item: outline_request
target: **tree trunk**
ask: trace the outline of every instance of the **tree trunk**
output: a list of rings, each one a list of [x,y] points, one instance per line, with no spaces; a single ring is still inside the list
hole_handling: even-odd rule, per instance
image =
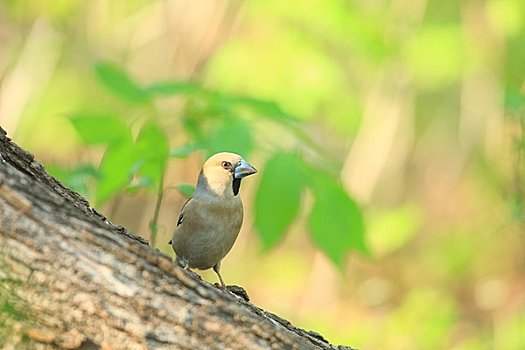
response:
[[[45,172],[43,166],[34,160],[32,155],[15,145],[0,127],[0,347],[15,349],[46,349],[55,348],[78,349],[345,349],[349,347],[331,345],[317,333],[305,331],[274,315],[192,276],[172,263],[171,259],[149,246],[148,242],[120,226],[113,224],[89,206],[88,202],[78,194],[71,191]]]

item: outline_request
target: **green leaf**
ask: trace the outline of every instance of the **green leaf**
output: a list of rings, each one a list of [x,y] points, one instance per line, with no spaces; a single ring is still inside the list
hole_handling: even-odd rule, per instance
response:
[[[370,241],[370,245],[375,254],[382,256],[395,251],[407,244],[414,236],[418,231],[421,225],[422,220],[422,216],[418,207],[412,206],[402,206],[402,207],[390,209],[385,212],[377,212],[369,216],[369,221],[368,229]]]
[[[169,148],[167,136],[160,126],[154,122],[147,122],[141,129],[137,138],[135,148],[135,153],[139,168],[137,172],[142,176],[150,180],[152,185],[158,184],[164,173],[169,155]]]
[[[144,91],[150,94],[166,95],[191,94],[203,91],[203,88],[198,84],[190,82],[167,81],[163,82],[159,82],[151,85],[145,88]]]
[[[99,80],[108,90],[112,92],[118,97],[132,103],[144,103],[149,101],[149,94],[133,81],[131,77],[119,66],[113,63],[105,61],[102,61],[95,64],[94,67],[96,75]]]
[[[412,70],[415,81],[423,87],[432,89],[445,87],[455,82],[461,77],[465,64],[465,47],[461,35],[462,29],[459,25],[453,24],[427,24],[420,27],[414,34],[411,39],[404,42],[405,48],[406,61]],[[433,65],[428,63],[433,61]]]
[[[231,104],[249,107],[260,116],[279,121],[287,120],[291,121],[296,119],[283,111],[277,103],[270,101],[259,100],[254,98],[243,96],[229,97],[227,101]]]
[[[70,120],[74,128],[85,144],[98,145],[102,144],[106,145],[126,137],[129,135],[129,130],[126,124],[118,117],[113,115],[93,114],[87,114],[79,113],[71,116]]]
[[[131,179],[132,171],[136,162],[135,150],[133,144],[131,133],[127,137],[122,139],[117,142],[112,143],[107,149],[99,167],[101,178],[96,189],[95,198],[98,205],[108,200],[113,195],[127,186]]]
[[[222,124],[204,138],[198,141],[206,149],[207,149],[210,155],[219,152],[231,152],[243,155],[247,155],[253,148],[253,142],[250,128],[242,119],[228,122]]]
[[[185,158],[189,156],[195,149],[196,148],[194,144],[185,144],[170,151],[170,156],[176,158]]]
[[[368,249],[364,240],[364,234],[365,232],[363,218],[360,208],[350,197],[344,189],[331,178],[324,174],[315,171],[310,173],[312,177],[315,200],[309,218],[309,230],[315,244],[324,251],[333,262],[340,267],[343,267],[344,261],[347,254],[350,250],[357,250],[368,255]]]
[[[98,180],[100,176],[99,172],[92,165],[88,164],[82,164],[84,165],[79,165],[71,169],[50,165],[46,166],[46,168],[50,174],[54,176],[62,182],[69,188],[75,191],[80,193],[85,196],[89,196],[89,182],[94,180]]]
[[[190,198],[195,190],[195,188],[193,185],[185,183],[181,183],[181,184],[176,185],[176,188],[179,193],[186,198]]]
[[[517,111],[525,106],[525,96],[521,93],[519,89],[508,89],[505,93],[504,103],[506,108],[512,111]]]
[[[131,184],[128,185],[125,189],[126,193],[131,195],[136,193],[140,190],[146,188],[152,188],[153,186],[152,180],[150,178],[142,177],[138,177],[133,179]],[[136,171],[132,170],[132,174]]]
[[[286,231],[298,213],[300,205],[301,194],[305,183],[305,179],[303,173],[302,161],[292,154],[278,153],[273,156],[266,164],[262,173],[259,186],[255,200],[255,224],[264,249],[272,248],[284,235]]]

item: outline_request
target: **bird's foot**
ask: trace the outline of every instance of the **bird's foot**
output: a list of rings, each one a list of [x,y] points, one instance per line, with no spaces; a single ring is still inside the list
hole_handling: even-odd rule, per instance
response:
[[[228,285],[222,286],[218,283],[214,283],[214,286],[224,291],[228,291],[233,294],[241,298],[247,302],[251,300],[250,299],[245,289],[239,286],[233,285]]]

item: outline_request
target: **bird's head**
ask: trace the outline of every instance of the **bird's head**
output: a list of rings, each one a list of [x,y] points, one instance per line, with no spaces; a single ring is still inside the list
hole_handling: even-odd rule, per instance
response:
[[[255,168],[249,164],[239,155],[233,153],[221,152],[212,156],[204,163],[197,185],[196,191],[209,191],[216,195],[227,198],[237,196],[239,191],[241,179],[257,172]]]

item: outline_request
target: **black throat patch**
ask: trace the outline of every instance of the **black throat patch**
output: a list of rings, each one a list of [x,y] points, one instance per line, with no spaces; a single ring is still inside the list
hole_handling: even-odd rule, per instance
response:
[[[240,178],[234,178],[232,183],[232,187],[234,196],[237,196],[239,192],[240,188],[241,180]]]

